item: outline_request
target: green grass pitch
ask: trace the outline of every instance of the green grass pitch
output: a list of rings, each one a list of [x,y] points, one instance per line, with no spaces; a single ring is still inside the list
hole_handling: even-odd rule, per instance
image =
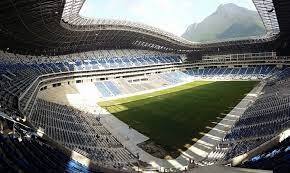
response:
[[[99,103],[99,104],[121,120],[148,137],[157,144],[160,145],[169,152],[173,152],[179,149],[185,150],[184,149],[185,144],[193,144],[193,138],[199,138],[202,136],[199,132],[207,132],[206,126],[215,126],[210,122],[217,121],[217,117],[223,117],[220,113],[228,113],[231,109],[228,107],[233,107],[258,83],[255,81],[219,81],[215,82],[211,81],[196,81],[184,85],[147,94],[140,95]]]

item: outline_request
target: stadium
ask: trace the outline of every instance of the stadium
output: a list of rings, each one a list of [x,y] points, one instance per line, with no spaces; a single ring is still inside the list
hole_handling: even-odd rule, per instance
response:
[[[255,172],[259,173],[278,172],[289,172],[290,166],[290,36],[290,0],[252,0],[266,30],[265,35],[203,42],[193,42],[149,25],[125,20],[85,18],[78,14],[86,0],[1,0],[0,5],[0,123],[1,127],[0,144],[0,172],[202,172]]]

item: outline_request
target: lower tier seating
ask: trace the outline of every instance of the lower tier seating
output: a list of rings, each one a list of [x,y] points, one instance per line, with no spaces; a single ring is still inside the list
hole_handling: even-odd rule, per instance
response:
[[[290,120],[290,80],[289,75],[286,79],[285,76],[276,80],[276,82],[266,85],[257,99],[243,114],[234,125],[227,133],[221,143],[216,146],[215,150],[210,153],[204,161],[205,164],[213,164],[213,163],[226,161],[237,156],[245,153],[257,147],[267,141],[271,139],[284,130],[290,128],[289,124]]]
[[[67,155],[60,150],[47,144],[43,141],[38,139],[32,138],[24,138],[20,141],[12,135],[6,136],[0,135],[0,172],[28,172],[26,173],[35,172],[96,172],[102,172],[97,168],[93,168],[85,166],[72,159]]]
[[[34,125],[35,128],[39,129],[39,128],[43,129],[46,134],[54,140],[70,149],[75,151],[93,160],[99,164],[108,167],[121,168],[126,167],[130,168],[132,162],[132,164],[137,162],[137,158],[121,145],[122,144],[103,127],[99,120],[99,118],[94,115],[83,112],[68,106],[58,104],[38,99],[32,113],[31,117],[29,117],[30,122]]]
[[[282,142],[263,153],[253,157],[244,163],[243,163],[238,167],[257,169],[273,170],[273,172],[289,172],[290,168],[290,137],[288,137],[288,138],[282,141]]]
[[[127,79],[129,80],[124,79],[110,80],[96,82],[96,87],[99,92],[103,98],[119,96],[126,94],[130,94],[151,89],[155,89],[159,88],[163,86],[171,86],[194,80],[210,80],[214,79],[223,80],[258,80],[267,78],[275,74],[280,71],[280,70],[273,66],[256,66],[258,67],[238,68],[216,68],[194,69],[190,69],[182,71],[174,71],[155,74],[144,77],[145,80]],[[157,83],[161,85],[153,85]]]

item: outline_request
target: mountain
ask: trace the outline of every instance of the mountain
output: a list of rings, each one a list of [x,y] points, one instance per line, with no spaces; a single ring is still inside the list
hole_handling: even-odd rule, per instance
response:
[[[242,37],[253,36],[261,35],[265,33],[265,29],[259,15],[256,11],[252,11],[242,7],[240,7],[232,3],[220,5],[214,13],[207,17],[200,23],[195,23],[190,25],[182,36],[182,37],[191,41],[198,42],[226,39],[238,37]]]

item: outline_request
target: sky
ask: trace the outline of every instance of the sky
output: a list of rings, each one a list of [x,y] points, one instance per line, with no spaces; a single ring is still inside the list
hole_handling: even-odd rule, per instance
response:
[[[256,10],[252,0],[86,0],[80,12],[81,16],[94,18],[111,19],[127,20],[136,22],[140,22],[145,24],[153,26],[180,36],[184,33],[187,27],[191,24],[200,22],[206,17],[213,13],[219,5],[229,3],[234,3],[239,6],[245,7],[251,10]]]

